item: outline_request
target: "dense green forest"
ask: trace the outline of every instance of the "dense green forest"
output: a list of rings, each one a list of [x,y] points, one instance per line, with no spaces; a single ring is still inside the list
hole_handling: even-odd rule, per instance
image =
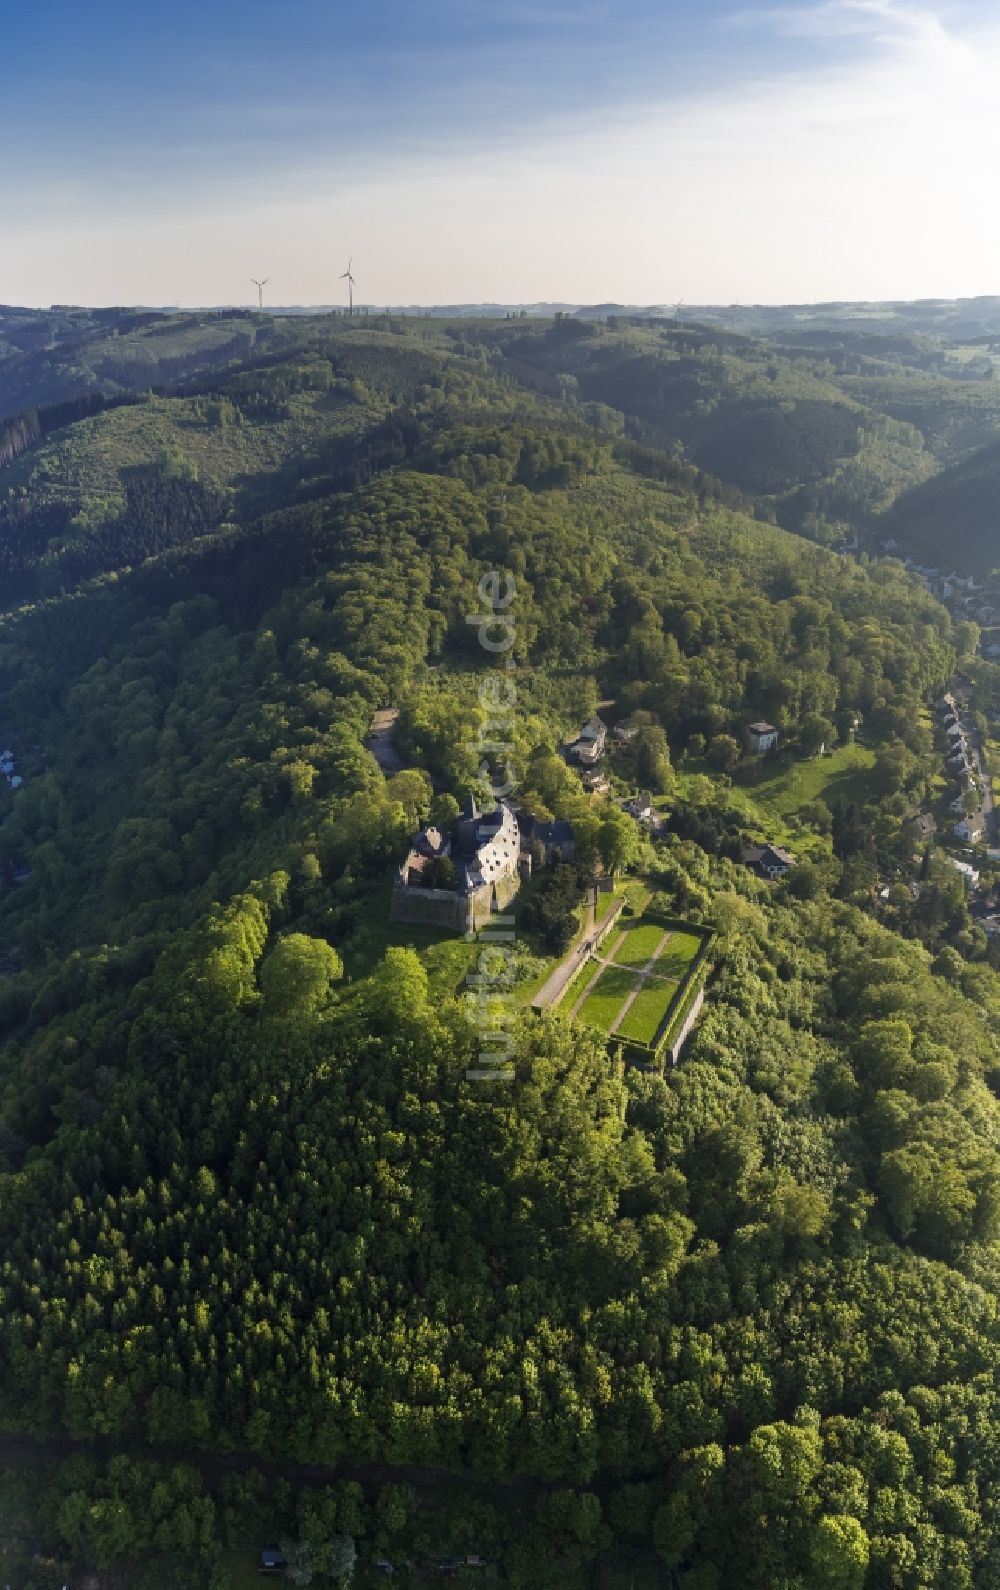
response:
[[[948,529],[950,561],[986,571],[999,561],[985,487],[1000,422],[997,338],[927,315],[927,329],[878,327],[862,333],[852,322],[776,315],[763,337],[756,326],[632,316],[531,318],[361,317],[350,334],[342,317],[250,315],[244,311],[171,315],[125,311],[0,311],[0,522],[3,526],[3,587],[8,599],[48,593],[125,557],[148,556],[193,533],[222,509],[199,485],[230,491],[241,518],[262,510],[261,487],[275,494],[273,477],[286,464],[282,487],[302,493],[352,483],[408,454],[407,416],[398,410],[433,372],[457,367],[495,387],[549,397],[575,427],[586,426],[638,469],[665,470],[664,458],[721,481],[756,514],[827,545],[858,542],[874,551],[891,535],[904,552],[939,565],[941,528]],[[185,499],[142,513],[146,534],[136,538],[128,525],[128,471],[186,472],[193,478]],[[367,337],[376,326],[392,342],[392,375]]]
[[[938,757],[928,711],[969,641],[902,565],[828,550],[838,514],[938,467],[935,447],[975,446],[984,405],[947,378],[914,373],[911,417],[876,416],[863,382],[890,379],[725,337],[644,327],[253,316],[91,329],[74,386],[64,345],[12,351],[10,461],[0,472],[0,731],[24,784],[0,790],[0,1418],[12,1447],[1,1493],[11,1583],[49,1587],[82,1568],[137,1587],[236,1585],[234,1551],[278,1539],[299,1582],[374,1582],[380,1555],[413,1585],[460,1556],[482,1556],[516,1588],[654,1583],[692,1590],[988,1589],[999,1579],[1000,1169],[1000,974],[952,868],[928,850],[920,899],[876,887],[914,864],[909,821],[932,789]],[[718,932],[706,1006],[678,1067],[640,1071],[578,1022],[515,1005],[512,1078],[477,1081],[477,945],[388,922],[389,877],[419,822],[447,817],[509,763],[528,811],[573,822],[581,877],[533,878],[510,964],[519,987],[549,964],[550,889],[566,912],[595,860],[624,869],[667,909]],[[824,768],[819,745],[843,756],[839,777],[781,811],[801,865],[774,886],[740,863],[742,840],[772,820],[759,766],[740,754],[747,723],[764,716],[780,730],[789,770]],[[643,725],[608,795],[589,795],[558,753],[600,702]],[[494,570],[512,584],[509,742],[498,745],[481,682],[497,668],[476,630]],[[657,840],[624,821],[613,796],[641,781],[664,803]],[[397,769],[383,770],[367,743],[375,710],[395,706]],[[807,511],[827,530],[799,536],[776,521]],[[173,352],[124,379],[161,332]],[[23,1451],[32,1436],[47,1467],[39,1488]]]

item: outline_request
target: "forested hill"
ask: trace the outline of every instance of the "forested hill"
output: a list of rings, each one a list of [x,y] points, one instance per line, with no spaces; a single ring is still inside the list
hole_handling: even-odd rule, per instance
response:
[[[484,1554],[515,1588],[586,1590],[606,1568],[698,1590],[989,1587],[997,1582],[1000,1146],[997,954],[969,917],[961,878],[928,847],[914,898],[912,816],[939,788],[928,704],[954,673],[962,632],[898,563],[847,559],[769,522],[755,493],[668,448],[666,428],[587,386],[614,377],[581,339],[558,374],[519,327],[297,320],[269,331],[263,317],[251,357],[226,351],[175,388],[106,404],[36,434],[3,473],[6,610],[0,620],[0,740],[17,770],[0,794],[0,1428],[99,1443],[54,1469],[19,1536],[34,1543],[10,1582],[59,1585],[84,1568],[156,1588],[236,1585],[233,1549],[280,1538],[301,1562],[356,1548],[362,1585],[388,1555],[402,1584],[420,1581],[406,1566]],[[389,925],[389,880],[419,822],[447,824],[504,758],[528,814],[573,824],[575,863],[531,879],[515,912],[513,1078],[477,1082],[478,947],[448,934]],[[630,1066],[584,1022],[529,1013],[528,996],[581,926],[583,889],[598,864],[668,916],[717,930],[706,1008],[680,1065],[662,1074]],[[495,569],[513,577],[510,749],[497,745],[475,622]],[[559,752],[601,701],[640,726],[633,746],[613,754],[611,793],[589,795]],[[765,716],[781,730],[790,796],[768,802],[759,765],[740,756],[746,724]],[[185,1455],[232,1452],[318,1469],[302,1488],[185,1465]],[[738,858],[764,824],[779,824],[802,861],[783,885],[766,884]],[[666,831],[654,841],[620,806],[641,781],[663,806]],[[375,710],[394,705],[396,771],[384,772],[366,743]],[[810,371],[802,401],[858,413],[859,398]],[[381,1477],[364,1496],[341,1473],[369,1461]],[[471,1495],[431,1483],[438,1469],[481,1484]],[[829,783],[820,743],[842,753]],[[779,390],[796,366],[775,354]]]
[[[961,562],[968,520],[961,477],[947,471],[996,439],[1000,415],[994,346],[989,337],[954,338],[880,325],[866,334],[853,323],[774,322],[764,337],[713,324],[631,318],[463,319],[251,315],[246,312],[0,311],[0,499],[14,512],[30,477],[35,518],[27,535],[40,545],[106,524],[127,493],[113,466],[147,460],[156,425],[148,411],[158,395],[185,389],[195,398],[232,396],[246,425],[254,369],[284,364],[289,385],[278,401],[323,387],[317,358],[346,377],[324,394],[344,400],[366,331],[378,326],[392,337],[399,367],[438,361],[474,368],[557,401],[576,422],[676,455],[753,500],[757,513],[829,545],[859,537],[874,548],[889,533],[882,518],[898,498],[944,470],[931,521],[921,522],[917,494],[912,549],[948,535]],[[335,418],[325,410],[276,440],[272,430],[205,462],[210,474],[231,484],[249,460],[251,474],[266,471],[293,446],[337,430]],[[66,426],[107,406],[135,406],[144,412],[119,420],[119,436],[99,447],[103,471],[87,441],[87,468],[56,455]],[[9,477],[5,467],[53,436],[40,459]],[[902,512],[891,533],[909,551],[909,516]],[[363,432],[370,408],[343,417],[354,435]],[[969,559],[980,560],[976,524],[970,526]],[[57,508],[44,488],[51,472],[59,486]],[[145,434],[129,440],[128,423]]]
[[[885,534],[892,537],[919,562],[948,570],[955,564],[964,572],[983,575],[1000,567],[1000,441],[980,449],[899,498],[884,522]]]

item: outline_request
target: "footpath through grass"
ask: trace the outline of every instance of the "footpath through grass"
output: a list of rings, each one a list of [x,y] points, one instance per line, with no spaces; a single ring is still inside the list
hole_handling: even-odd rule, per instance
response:
[[[630,966],[641,966],[653,959],[666,931],[662,926],[641,921],[626,924],[619,940],[614,944],[611,957],[617,965]]]
[[[678,991],[679,984],[674,981],[651,976],[639,991],[617,1030],[616,1035],[647,1045],[652,1043]]]
[[[676,931],[671,933],[656,967],[657,973],[676,980],[681,980],[701,950],[703,939],[690,932]]]
[[[595,986],[584,1002],[579,1014],[581,1020],[605,1033],[609,1033],[625,999],[637,985],[638,980],[635,974],[622,967],[610,966],[602,972]]]

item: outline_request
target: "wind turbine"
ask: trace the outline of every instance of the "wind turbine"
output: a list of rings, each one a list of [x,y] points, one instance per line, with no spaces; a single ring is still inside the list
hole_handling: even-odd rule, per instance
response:
[[[349,260],[348,268],[346,272],[341,274],[340,279],[347,279],[349,286],[349,314],[353,316],[353,288],[355,281],[351,272],[352,260],[352,256]]]
[[[258,288],[259,308],[262,311],[263,303],[263,288],[270,279],[266,278],[259,281],[257,279],[251,278],[252,283]]]

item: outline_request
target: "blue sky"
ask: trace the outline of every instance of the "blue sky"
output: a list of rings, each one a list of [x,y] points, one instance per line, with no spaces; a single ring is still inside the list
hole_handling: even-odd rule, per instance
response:
[[[999,278],[996,224],[962,171],[987,171],[1000,131],[990,76],[1000,65],[1000,20],[992,3],[940,8],[881,0],[836,0],[758,7],[637,0],[368,0],[368,4],[210,0],[145,3],[41,1],[5,14],[0,76],[0,129],[8,156],[0,180],[0,301],[217,302],[244,298],[249,274],[270,274],[277,302],[328,302],[339,292],[332,263],[353,254],[362,295],[374,302],[617,298],[648,302],[924,295],[994,290]]]

